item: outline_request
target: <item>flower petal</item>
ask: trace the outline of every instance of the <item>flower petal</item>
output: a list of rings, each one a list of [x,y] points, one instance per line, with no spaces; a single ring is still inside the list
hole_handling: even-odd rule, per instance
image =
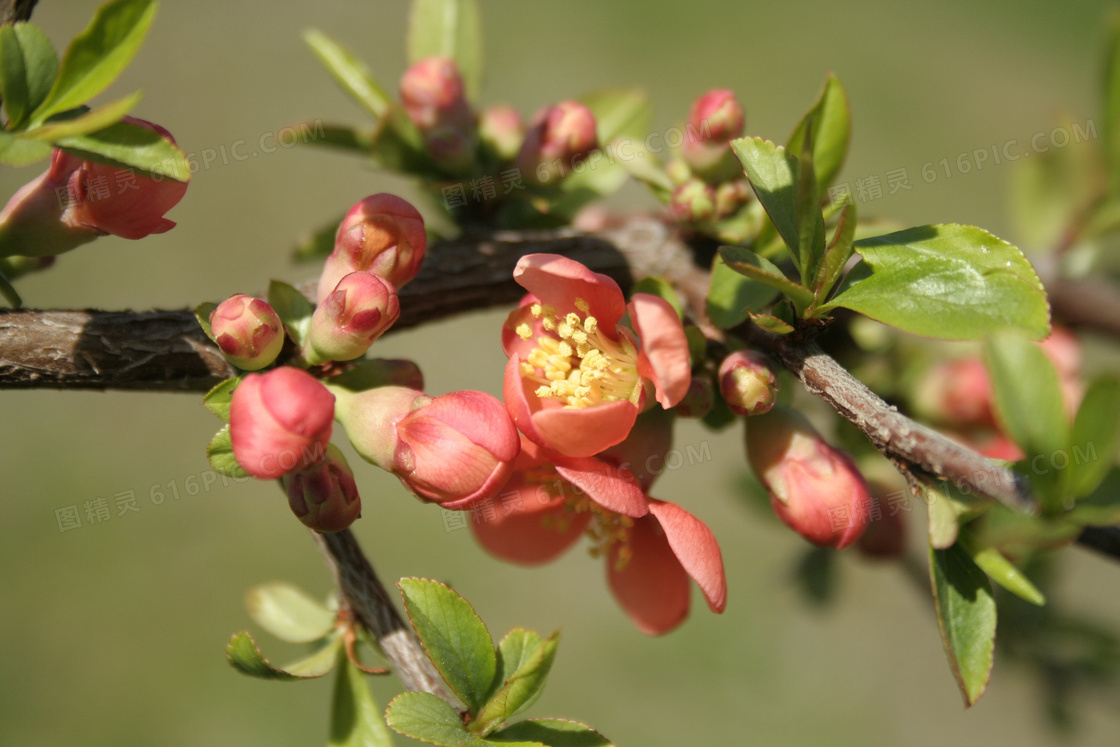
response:
[[[527,357],[538,344],[537,338],[543,335],[544,330],[540,320],[533,316],[527,304],[523,302],[521,306],[509,314],[502,328],[502,346],[507,357]],[[516,329],[523,324],[527,325],[531,331],[531,335],[527,340],[516,333]],[[533,299],[534,297],[530,295],[525,299]]]
[[[591,512],[572,514],[560,500],[540,510],[523,513],[516,512],[504,517],[501,506],[491,506],[491,511],[483,505],[474,509],[471,515],[471,527],[477,540],[486,550],[500,559],[526,565],[542,564],[555,559],[579,539],[591,519]],[[537,503],[534,486],[521,486],[517,497],[526,508]]]
[[[697,583],[703,592],[711,610],[718,613],[723,612],[726,604],[726,581],[721,552],[715,537],[709,528],[697,518],[675,504],[650,498],[649,511],[657,518],[676,557],[684,569]]]
[[[654,382],[657,401],[665,408],[672,408],[687,394],[691,379],[690,355],[687,339],[678,315],[671,305],[663,299],[649,294],[638,293],[633,296],[628,308],[632,324],[641,342],[641,350],[639,358],[639,375]]]
[[[690,596],[689,577],[673,552],[661,527],[651,515],[637,520],[631,530],[629,544],[631,557],[619,570],[619,544],[614,546],[607,560],[608,583],[616,599],[641,632],[651,635],[660,635],[677,627],[688,615]]]
[[[555,307],[560,315],[579,311],[574,304],[576,298],[581,298],[589,304],[590,314],[597,319],[599,329],[612,337],[619,321],[626,312],[625,300],[620,288],[615,281],[605,275],[595,273],[581,263],[556,254],[533,254],[521,258],[514,270],[514,279],[524,288],[538,297],[544,303]]]
[[[531,414],[532,429],[537,436],[523,429],[529,437],[566,456],[573,457],[583,457],[592,456],[623,441],[629,434],[638,414],[638,408],[627,400],[618,400],[583,408],[565,407],[548,407]],[[510,409],[516,423],[517,418]],[[531,392],[528,396],[536,397]]]
[[[628,470],[594,458],[562,458],[555,463],[555,469],[563,477],[586,494],[599,505],[616,513],[632,517],[639,517],[648,513],[646,498],[636,477]]]

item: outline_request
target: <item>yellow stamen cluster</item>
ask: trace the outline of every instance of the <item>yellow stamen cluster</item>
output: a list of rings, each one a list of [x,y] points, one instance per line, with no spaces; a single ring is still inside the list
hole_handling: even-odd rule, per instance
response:
[[[586,496],[570,497],[565,503],[563,514],[553,514],[543,518],[544,526],[561,533],[566,532],[575,516],[582,513],[591,512],[592,518],[585,533],[592,543],[587,552],[594,558],[607,557],[615,545],[620,545],[615,563],[615,571],[622,571],[628,563],[632,555],[629,539],[634,520],[630,517],[610,511],[598,505]]]
[[[637,350],[625,335],[614,341],[599,329],[597,319],[589,314],[590,308],[585,299],[577,298],[574,305],[582,313],[570,312],[561,317],[554,307],[538,303],[531,304],[530,311],[547,334],[537,337],[537,345],[521,364],[522,376],[540,384],[535,393],[539,397],[560,400],[568,407],[585,407],[609,401],[628,400],[637,404],[641,392],[640,379],[637,372]],[[532,339],[532,330],[528,324],[522,323],[514,330],[523,339]]]

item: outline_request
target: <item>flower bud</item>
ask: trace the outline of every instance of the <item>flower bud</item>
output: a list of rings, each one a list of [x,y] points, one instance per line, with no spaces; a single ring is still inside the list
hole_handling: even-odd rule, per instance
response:
[[[703,418],[710,412],[714,404],[714,392],[712,384],[706,377],[694,376],[691,381],[688,392],[674,410],[680,417],[697,418]]]
[[[937,363],[923,378],[915,395],[915,406],[922,415],[937,421],[961,427],[979,427],[994,428],[993,395],[990,379],[980,358],[971,357]]]
[[[865,530],[858,540],[857,546],[861,554],[868,558],[885,560],[901,558],[906,552],[906,527],[900,506],[888,504],[884,499],[886,491],[876,486],[869,521]]]
[[[857,540],[867,524],[869,516],[869,492],[866,482],[850,458],[825,442],[804,416],[797,412],[779,407],[764,415],[757,416],[748,422],[747,433],[748,460],[756,477],[770,492],[771,505],[781,520],[815,545],[842,549]]]
[[[751,350],[745,350],[733,353],[725,358],[720,366],[718,374],[721,394],[731,411],[738,415],[760,415],[770,411],[775,405],[779,388],[779,381],[769,360],[764,354]]]
[[[431,57],[419,61],[408,68],[402,77],[400,85],[401,99],[408,116],[420,130],[429,130],[440,125],[450,125],[465,128],[469,126],[473,117],[466,98],[462,79],[454,61],[449,58]]]
[[[499,105],[488,108],[481,113],[479,124],[479,139],[487,154],[497,161],[511,161],[516,156],[524,138],[524,124],[518,110],[506,105]]]
[[[752,192],[748,182],[742,178],[737,180],[722,182],[716,189],[715,211],[716,217],[722,219],[734,214],[749,201]]]
[[[686,224],[699,224],[707,222],[715,215],[716,203],[716,191],[699,179],[690,179],[674,189],[668,206],[675,221]]]
[[[213,338],[228,361],[238,368],[249,371],[255,371],[263,368],[275,361],[281,350],[285,337],[283,324],[275,311],[266,301],[243,294],[235,294],[217,306],[211,313],[209,319]]]
[[[586,106],[574,101],[564,101],[554,106],[543,109],[535,116],[517,157],[517,165],[526,181],[542,184],[552,183],[567,175],[572,170],[573,162],[597,146],[596,124],[594,116]]]
[[[381,336],[399,317],[400,309],[396,291],[387,280],[368,272],[354,272],[344,277],[313,313],[307,343],[309,348],[304,357],[311,363],[352,360],[363,355],[377,338]]]
[[[238,464],[249,474],[260,479],[276,479],[287,473],[304,469],[319,462],[323,458],[332,430],[334,411],[334,396],[316,379],[304,370],[283,366],[262,374],[248,374],[234,391],[230,409],[230,434],[233,452]]]
[[[686,136],[682,151],[683,157],[695,173],[701,176],[711,183],[717,183],[735,178],[741,173],[741,168],[729,145],[729,141],[742,135],[745,124],[745,115],[733,93],[726,89],[717,89],[708,92],[694,102],[688,122]]]
[[[310,468],[285,475],[281,478],[292,511],[306,526],[320,533],[337,532],[347,528],[360,516],[361,503],[353,475],[343,454],[333,444],[327,444],[325,459]]]
[[[339,416],[356,450],[363,458],[397,475],[408,489],[423,500],[436,502],[450,509],[467,508],[495,494],[509,477],[512,461],[520,451],[519,438],[506,409],[496,398],[480,392],[460,391],[431,398],[418,391],[400,387],[387,386],[358,393],[340,392]]]
[[[371,272],[390,282],[396,289],[400,289],[416,276],[425,253],[427,239],[422,216],[410,203],[392,194],[380,193],[366,198],[353,206],[341,223],[336,237],[334,249],[326,261],[318,288],[318,303],[322,303],[344,276],[357,271]]]
[[[18,255],[35,257],[62,253],[107,234],[133,240],[170,230],[176,223],[163,217],[185,194],[187,183],[165,178],[151,178],[120,167],[88,161],[55,148],[48,171],[23,187],[10,199],[0,216],[0,256]],[[154,131],[174,145],[174,139],[163,127],[126,116],[123,121]]]

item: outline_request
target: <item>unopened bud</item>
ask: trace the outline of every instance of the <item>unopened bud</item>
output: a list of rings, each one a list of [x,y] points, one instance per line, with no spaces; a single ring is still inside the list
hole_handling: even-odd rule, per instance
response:
[[[368,272],[354,272],[344,277],[313,313],[307,343],[309,348],[304,357],[311,363],[352,360],[363,355],[377,338],[381,336],[399,317],[400,309],[396,291],[387,280]]]
[[[742,108],[730,90],[718,89],[707,92],[694,102],[690,115],[682,154],[694,172],[713,184],[732,179],[741,174],[741,168],[729,145],[729,141],[742,135],[745,124],[745,116]]]
[[[482,146],[495,161],[510,161],[516,157],[524,138],[524,124],[518,110],[506,105],[499,105],[488,108],[482,112],[479,123],[479,137]]]
[[[706,377],[694,376],[691,381],[688,392],[678,405],[673,410],[682,417],[695,418],[703,418],[710,412],[714,404],[714,390],[710,381]]]
[[[212,312],[209,319],[213,338],[228,361],[238,368],[249,371],[259,370],[274,362],[281,350],[285,337],[283,324],[275,311],[266,301],[243,294],[235,294],[217,306]]]
[[[718,375],[721,395],[731,411],[738,415],[760,415],[770,411],[776,404],[780,383],[769,360],[764,354],[751,350],[746,350],[733,353],[725,358],[720,366]]]
[[[726,218],[738,212],[740,208],[748,202],[752,194],[749,184],[744,178],[720,183],[716,189],[716,203],[715,210],[717,218]]]
[[[419,61],[408,68],[401,79],[400,90],[403,105],[413,123],[423,131],[442,125],[468,126],[472,118],[469,104],[466,99],[463,82],[455,63],[451,58],[431,57]]]
[[[686,224],[701,224],[707,222],[715,215],[716,201],[716,193],[710,186],[698,179],[691,179],[674,189],[669,204],[670,211],[675,221]]]
[[[320,533],[337,532],[347,528],[360,516],[361,502],[353,476],[344,456],[334,445],[328,443],[324,459],[312,467],[286,475],[281,478],[292,511],[303,524]]]
[[[857,542],[857,546],[861,554],[870,558],[887,560],[901,558],[906,552],[906,528],[901,509],[897,504],[891,504],[884,500],[885,493],[883,489],[877,488],[873,496],[869,523]]]
[[[914,401],[915,407],[923,416],[939,422],[961,427],[979,427],[994,428],[993,395],[990,379],[982,361],[976,356],[938,363],[932,367],[919,384]]]
[[[517,164],[524,178],[541,184],[552,183],[567,175],[572,169],[574,160],[584,155],[597,146],[596,124],[594,116],[586,106],[574,101],[564,101],[554,106],[543,109],[535,116],[517,157]]]

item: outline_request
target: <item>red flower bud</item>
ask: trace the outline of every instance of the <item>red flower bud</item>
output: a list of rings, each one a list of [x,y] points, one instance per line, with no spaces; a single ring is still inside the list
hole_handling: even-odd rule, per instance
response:
[[[336,238],[334,249],[326,261],[318,288],[318,302],[322,303],[344,276],[357,271],[371,272],[389,281],[395,288],[400,289],[416,276],[425,253],[427,239],[422,216],[409,202],[392,194],[380,193],[366,198],[353,206],[341,223]]]
[[[280,353],[285,338],[283,325],[278,315],[266,301],[243,294],[235,294],[220,304],[212,311],[209,319],[213,338],[229,362],[241,369],[251,371],[262,369],[272,363]]]
[[[586,106],[574,101],[564,101],[554,106],[543,109],[535,116],[517,157],[517,164],[525,180],[543,184],[558,180],[571,171],[574,161],[597,146],[596,124],[594,116]]]
[[[990,379],[982,361],[974,357],[941,362],[932,367],[920,383],[914,404],[922,414],[937,421],[964,427],[976,426],[994,428],[993,396]]]
[[[309,350],[304,355],[310,363],[318,363],[331,360],[348,361],[362,356],[369,348],[399,317],[400,309],[396,291],[389,282],[371,273],[358,271],[345,276],[315,310],[312,317],[308,339]]]
[[[706,377],[693,377],[690,383],[689,389],[685,396],[673,410],[681,417],[696,418],[703,418],[710,412],[714,404],[714,391],[711,383]]]
[[[725,358],[720,366],[718,374],[721,394],[731,411],[738,415],[760,415],[770,411],[776,403],[779,389],[779,383],[769,359],[761,353],[750,350],[734,352]]]
[[[421,60],[410,67],[401,78],[400,93],[405,110],[415,125],[423,131],[441,125],[457,125],[464,128],[470,125],[472,118],[470,106],[465,97],[464,86],[455,62],[449,58],[434,57]]]
[[[281,480],[289,501],[290,508],[300,521],[313,530],[323,533],[340,531],[347,528],[360,516],[361,506],[360,499],[352,473],[342,453],[333,445],[327,444],[325,459],[309,468],[283,476]]]
[[[698,224],[707,222],[715,215],[716,203],[716,191],[699,179],[690,179],[674,189],[669,204],[669,208],[674,220],[680,223],[689,224]]]
[[[334,398],[318,380],[303,370],[284,366],[262,374],[248,374],[234,391],[230,411],[230,434],[233,452],[238,463],[248,474],[261,479],[276,479],[287,473],[304,469],[319,462],[323,458],[332,430],[334,410]]]
[[[748,459],[756,477],[770,492],[771,505],[781,520],[815,545],[842,549],[857,540],[868,522],[870,501],[867,484],[850,457],[826,443],[802,414],[783,408],[776,408],[769,413],[751,418],[747,428]]]
[[[741,168],[729,145],[729,141],[742,135],[745,123],[744,112],[731,91],[724,89],[716,89],[705,94],[694,102],[689,119],[682,155],[694,172],[713,184],[733,179],[741,174]]]
[[[524,138],[524,124],[518,111],[510,106],[498,105],[487,109],[482,112],[479,123],[479,137],[482,145],[496,161],[510,161],[516,156]]]

